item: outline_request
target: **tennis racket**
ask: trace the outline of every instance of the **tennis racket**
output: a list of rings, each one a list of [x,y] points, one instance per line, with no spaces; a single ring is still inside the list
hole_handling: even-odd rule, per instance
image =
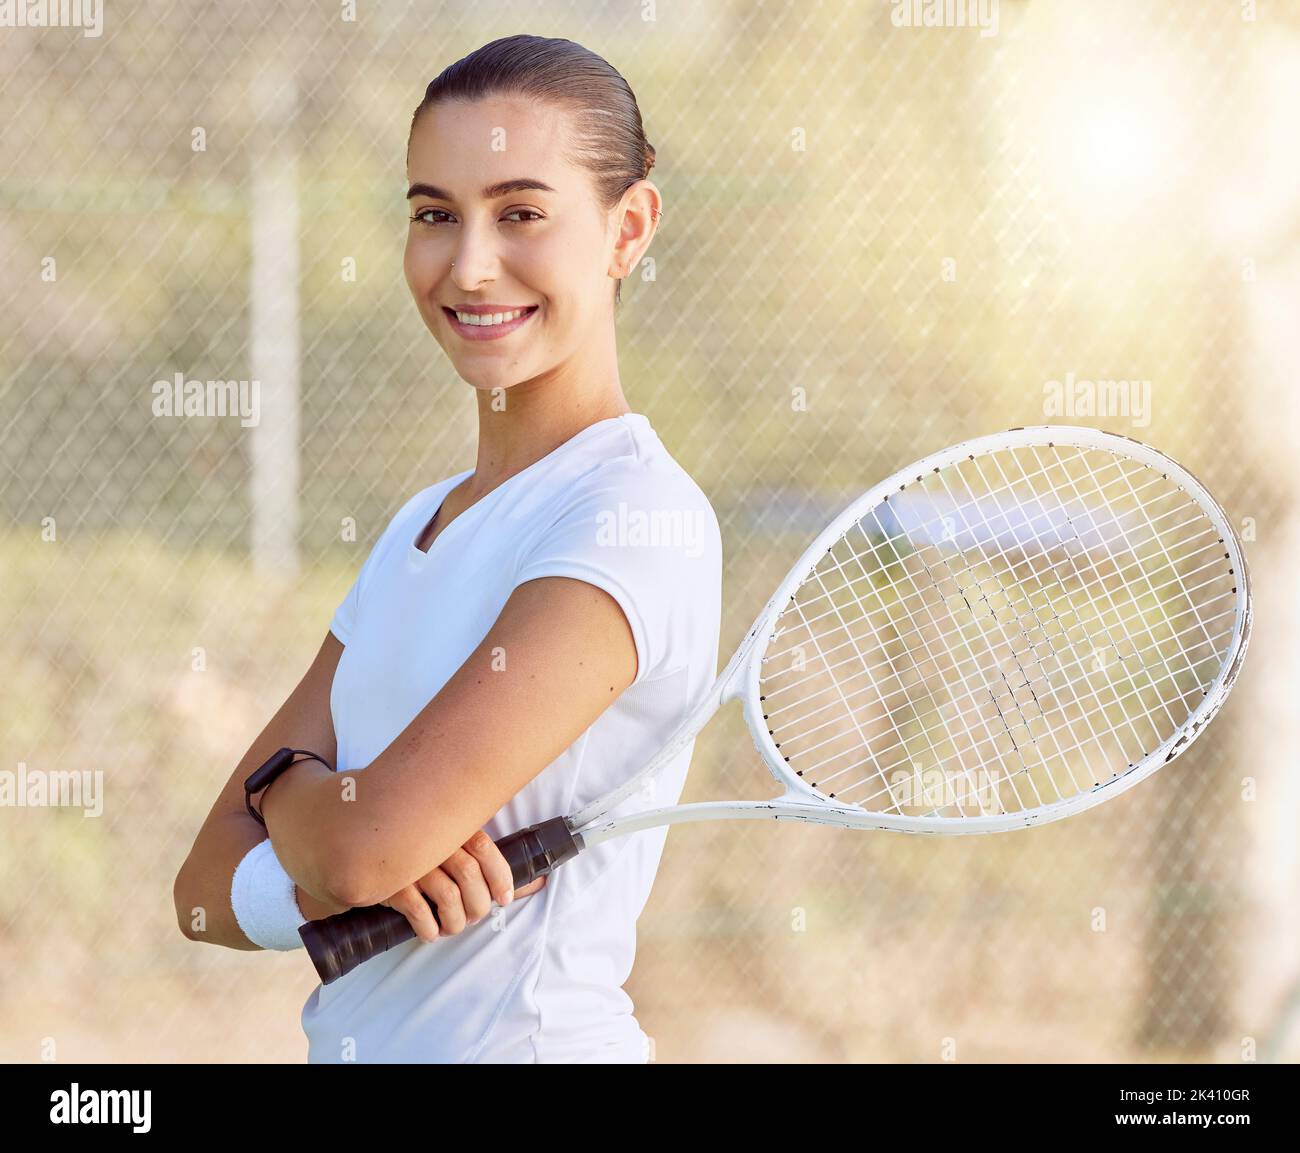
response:
[[[1222,706],[1240,670],[1252,627],[1249,585],[1241,546],[1222,509],[1196,479],[1173,460],[1133,439],[1082,427],[1019,428],[958,444],[897,472],[857,498],[810,545],[768,601],[720,676],[662,749],[622,786],[573,813],[517,832],[498,841],[519,888],[606,839],[660,826],[701,820],[768,819],[920,833],[975,834],[1046,824],[1118,796],[1185,751]],[[724,704],[739,698],[755,747],[784,792],[774,800],[694,803],[608,818],[607,814],[669,763]],[[330,983],[370,957],[416,935],[405,917],[385,905],[346,911],[299,928],[322,982]]]

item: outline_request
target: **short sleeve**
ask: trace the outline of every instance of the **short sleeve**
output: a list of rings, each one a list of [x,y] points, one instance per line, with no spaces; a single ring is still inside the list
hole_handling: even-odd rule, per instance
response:
[[[345,597],[337,607],[330,622],[329,629],[345,647],[349,642],[356,614],[362,573],[358,573]]]
[[[561,576],[581,580],[607,592],[622,608],[635,642],[638,665],[634,685],[691,663],[694,631],[711,627],[716,637],[721,578],[721,542],[716,518],[707,500],[696,487],[626,470],[612,469],[607,477],[572,498],[561,517],[527,546],[516,573],[515,586],[545,576]]]

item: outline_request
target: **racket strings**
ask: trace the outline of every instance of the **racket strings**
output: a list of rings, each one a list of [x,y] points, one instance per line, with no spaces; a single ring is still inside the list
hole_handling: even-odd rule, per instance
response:
[[[1014,686],[1004,671],[1000,674],[1006,688],[1008,701],[1005,708],[999,692],[990,691],[998,721],[1014,735],[1016,726],[1012,726],[1011,719],[1023,726],[1027,720],[1026,707],[1030,703],[1016,696],[1016,691],[1023,686],[1029,690],[1033,705],[1044,718],[1049,717],[1051,710],[1045,710],[1033,689],[1033,684],[1036,678],[1026,669],[1022,658],[1028,656],[1034,658],[1034,664],[1045,681],[1047,670],[1031,645],[1026,652],[1017,648],[1013,640],[1010,657],[1015,666],[1017,677]],[[1077,716],[1077,720],[1082,721],[1087,730],[1087,738],[1071,746],[1071,750],[1082,747],[1090,740],[1102,747],[1101,734],[1092,726],[1092,717],[1109,705],[1115,703],[1117,695],[1112,684],[1106,684],[1111,691],[1111,702],[1104,701],[1099,690],[1095,689],[1087,696],[1098,703],[1098,709],[1089,711],[1085,708]],[[1109,590],[1103,584],[1102,591],[1108,603],[1104,606],[1106,611],[1098,615],[1093,624],[1099,626],[1107,646],[1118,653],[1119,648],[1111,627],[1111,621],[1117,614],[1122,622],[1123,615],[1115,604]],[[1059,758],[1063,760],[1066,750],[1062,750],[1055,738],[1055,730],[1049,727],[1045,734],[1053,740],[1055,752],[1044,761],[1044,767],[1054,789],[1061,789],[1051,772],[1052,760]],[[1117,572],[1123,572],[1123,567],[1116,562],[1109,540],[1104,533],[1099,533],[1100,550],[1104,550]],[[1156,697],[1156,703],[1165,713],[1174,728],[1180,723],[1183,717],[1175,718],[1169,714],[1168,704],[1162,693]],[[1065,518],[1073,534],[1081,539],[1081,535],[1069,514],[1068,506],[1062,506]],[[1075,554],[1067,554],[1066,560],[1074,571],[1075,578],[1084,576],[1075,561]],[[1083,496],[1070,474],[1066,473],[1065,478],[1069,488],[1077,498]],[[1162,679],[1172,679],[1176,674],[1168,665],[1161,652],[1157,649],[1157,656],[1166,666],[1167,678],[1155,678],[1158,684]],[[974,466],[984,484],[988,487],[988,477],[983,473],[982,462],[975,458]],[[1000,476],[1008,487],[1016,482],[1007,478],[999,461],[995,460]],[[1072,692],[1069,703],[1073,706],[1081,704],[1082,699],[1077,692]],[[1032,528],[1030,532],[1035,544],[1041,548],[1045,543]],[[1035,626],[1041,628],[1044,623],[1035,612],[1031,614]],[[951,490],[941,474],[940,480],[948,497],[952,498]],[[1079,783],[1070,772],[1071,784],[1074,791],[1078,791]],[[1096,563],[1088,565],[1092,574],[1100,576]],[[1021,752],[1022,742],[1016,741],[1015,752],[1023,760]],[[1091,641],[1095,650],[1098,638],[1088,636],[1085,628],[1085,638]],[[1049,604],[1058,625],[1062,623],[1053,606]],[[1041,459],[1037,451],[1031,448],[1036,461],[1041,465]],[[1131,720],[1125,720],[1140,742],[1140,738],[1133,727]],[[1097,490],[1101,488],[1094,473],[1092,479]],[[1133,491],[1131,483],[1127,482],[1127,474],[1123,474],[1131,495]],[[1007,714],[1008,708],[1013,714],[1010,721]],[[1085,589],[1089,583],[1086,579],[1082,583]],[[1170,623],[1166,613],[1164,624]],[[1026,474],[1021,466],[1021,477]],[[935,751],[932,742],[930,742],[931,751]],[[1011,710],[1012,703],[1019,706]],[[933,580],[933,572],[927,572]],[[1096,528],[1095,521],[1091,527]]]
[[[790,725],[801,725],[817,712],[823,710],[828,706],[824,705],[818,710],[814,710],[814,714],[804,714],[797,718],[787,718],[780,715],[787,711],[797,703],[803,703],[803,697],[789,705],[777,705],[769,703],[784,695],[788,696],[793,690],[797,690],[805,684],[807,680],[813,679],[816,675],[812,673],[809,677],[772,688],[767,695],[768,704],[767,711],[770,716]],[[1217,560],[1221,555],[1217,547],[1212,544],[1198,550],[1198,553],[1213,552],[1216,560],[1207,562],[1194,571],[1202,571],[1217,565]],[[1116,642],[1116,652],[1125,659],[1133,654],[1125,651],[1133,646],[1133,637],[1131,632],[1122,643]],[[914,623],[914,627],[908,633],[897,633],[897,639],[910,642],[914,638],[919,638],[922,633],[920,623]],[[880,664],[875,666],[868,666],[858,673],[849,675],[846,679],[853,679],[857,676],[870,676],[875,670],[888,664],[888,658],[883,658]],[[854,662],[855,656],[850,656],[827,666],[832,672]],[[823,651],[823,656],[828,657],[846,647],[850,647],[850,642],[846,641]],[[1119,624],[1127,625],[1133,620],[1138,618],[1141,614],[1135,610],[1131,616],[1120,616]],[[1056,633],[1046,634],[1046,622],[1043,626],[1046,635],[1055,636],[1066,630],[1057,615],[1054,622],[1060,626]],[[911,605],[907,605],[912,621],[916,622],[915,612]],[[879,556],[878,552],[870,542],[866,537],[868,548]],[[868,618],[868,624],[870,624],[870,614],[880,610],[870,609],[865,614]],[[854,558],[860,565],[863,559],[861,555],[855,553]],[[1064,561],[1058,561],[1052,567],[1052,571],[1057,570]],[[1194,627],[1201,627],[1204,622],[1199,619],[1194,623]],[[961,660],[955,660],[958,673],[960,670]],[[861,691],[867,691],[872,686],[868,683]],[[1041,574],[1035,574],[1039,579],[1040,588],[1042,586]],[[1170,586],[1174,583],[1171,579],[1162,589]],[[1216,578],[1211,578],[1203,584],[1210,584]],[[951,636],[945,635],[941,639],[948,641]],[[900,598],[900,602],[906,604],[907,598]],[[858,577],[847,583],[857,583]],[[990,616],[997,615],[990,609]],[[1151,630],[1147,629],[1145,634],[1149,635]],[[1085,583],[1084,588],[1091,587]],[[821,618],[813,618],[814,622]],[[1231,611],[1226,614],[1231,617]],[[920,596],[919,591],[916,595]],[[774,659],[770,657],[765,659]]]
[[[1091,743],[1098,741],[1099,737],[1090,724],[1091,718],[1104,713],[1108,705],[1123,704],[1130,698],[1137,696],[1140,690],[1136,688],[1105,702],[1096,691],[1087,697],[1075,697],[1068,703],[1081,705],[1088,699],[1097,701],[1097,709],[1076,711],[1077,717],[1090,725],[1088,737],[1064,748],[1053,737],[1054,751],[1044,761],[1044,767],[1050,771],[1052,759],[1059,758],[1064,761],[1069,754],[1083,750]],[[801,774],[809,776],[825,791],[842,799],[855,788],[869,784],[874,777],[864,778],[836,792],[834,788],[838,779],[850,771],[877,760],[886,753],[908,748],[903,742],[882,750],[870,759],[862,759],[834,773],[821,771],[833,758],[800,770]],[[997,748],[995,734],[989,733],[983,739],[972,739],[971,750],[978,751],[985,743]],[[869,806],[869,802],[882,796],[885,790],[857,797],[853,803]],[[1045,720],[1055,714],[1066,715],[1065,708],[1049,709],[1042,714]],[[910,764],[905,756],[884,768],[896,768]],[[935,748],[930,736],[939,730],[931,729],[925,733],[930,748]],[[1004,777],[1014,786],[1015,770]],[[1151,684],[1157,686],[1169,678],[1156,678]],[[1007,725],[1005,715],[999,707],[999,718]],[[1076,792],[1082,785],[1071,776]],[[1047,735],[1052,738],[1053,734],[1049,728]],[[963,772],[969,776],[968,770],[963,766]],[[1031,681],[1024,687],[1033,687]],[[1230,629],[1223,636],[1230,636]],[[1008,689],[1013,688],[1008,681]]]
[[[1015,494],[1014,486],[1008,485],[992,491],[988,494],[990,497],[1002,495],[1004,493]],[[1002,559],[1008,558],[1011,554],[1014,546],[1008,546],[995,555],[989,560]],[[829,599],[834,595],[830,593],[826,593],[821,596],[815,597],[805,603],[803,607],[807,608],[821,600],[825,600]],[[882,525],[881,531],[887,538],[886,543],[892,544],[897,541],[907,541],[906,535],[902,533],[895,537],[889,537],[885,533]],[[1144,487],[1149,488],[1159,483],[1159,479],[1157,478],[1148,482]],[[1197,522],[1203,522],[1203,518],[1198,511],[1196,516],[1190,519]],[[811,624],[815,623],[819,618],[812,618],[805,623]],[[1176,511],[1184,511],[1187,506],[1184,505],[1179,507]],[[873,574],[866,573],[863,578],[869,578]],[[1140,563],[1135,556],[1132,564]],[[861,521],[859,521],[855,527],[861,529]],[[959,512],[962,510],[959,505],[954,511]],[[922,593],[926,590],[918,589],[918,593]],[[875,522],[879,525],[878,518]],[[882,564],[882,569],[886,566]],[[875,516],[874,511],[871,515]],[[779,629],[776,635],[779,635]]]
[[[1136,686],[1126,693],[1113,695],[1110,700],[1103,699],[1098,691],[1094,690],[1086,697],[1073,697],[1070,704],[1082,704],[1086,701],[1096,701],[1097,707],[1079,714],[1081,719],[1090,719],[1099,713],[1104,713],[1107,706],[1118,703],[1123,704],[1131,697],[1136,696],[1143,688],[1160,685],[1178,676],[1176,672],[1152,679],[1148,685]],[[922,733],[933,747],[932,737],[945,731],[943,720],[954,711],[950,708],[946,709],[931,697],[934,707],[926,712],[913,712],[918,721],[939,717],[939,724],[923,726]],[[835,759],[833,755],[811,765],[804,764],[801,771],[805,773],[821,772],[817,779],[823,784],[831,783],[846,770],[828,774],[823,769]],[[1041,702],[1033,690],[1035,683],[1047,683],[1046,675],[1031,678],[1022,666],[1021,671],[1024,675],[1022,687],[1030,690],[1036,702],[1041,709]],[[876,758],[882,758],[888,753],[906,749],[906,742],[902,742],[876,750]],[[834,744],[832,736],[803,750],[804,755],[809,755],[824,746]],[[1041,710],[1045,719],[1057,714],[1066,715],[1065,707],[1049,707]],[[1010,695],[1014,695],[1016,688],[999,669],[998,671]],[[993,733],[972,742],[976,749],[986,743],[992,743]],[[808,731],[807,735],[831,727],[831,722],[824,722],[815,729]],[[881,698],[882,703],[906,690],[897,688],[893,693]],[[1230,624],[1220,635],[1225,641],[1231,636]],[[974,692],[966,694],[966,700],[978,702]],[[957,709],[958,719],[966,719],[965,709]],[[864,762],[858,761],[847,768],[855,768]],[[860,690],[851,696],[860,697],[865,690]],[[1076,659],[1072,664],[1079,665],[1083,662]],[[1062,666],[1063,672],[1069,666]]]
[[[1029,602],[1032,608],[1042,608],[1042,597],[1035,594],[1044,594],[1047,588],[1042,579],[1044,575],[1060,576],[1056,571],[1068,558],[1064,558],[1049,565],[1047,570],[1034,570],[1032,574],[1037,587],[1027,590],[1025,582],[1013,587],[1010,592],[1020,594],[1020,598]],[[864,533],[864,540],[874,559],[880,563],[875,568],[889,574],[889,560],[876,548],[859,523],[858,530]],[[912,597],[925,604],[930,598],[930,589],[917,587],[914,592],[903,595],[899,598],[904,607],[911,609],[909,601]],[[862,577],[847,582],[856,595],[858,591],[855,585],[862,584],[871,585],[875,583],[875,574],[862,564]],[[808,618],[805,613],[801,619],[803,624],[808,627],[818,623],[825,614]],[[1090,592],[1093,584],[1100,585],[1104,582],[1100,576],[1096,582],[1084,582],[1084,591]],[[1211,544],[1202,545],[1202,551],[1218,553],[1216,548]],[[1005,559],[1008,555],[1008,551],[1003,549],[991,559]],[[1141,564],[1140,559],[1135,556],[1131,563],[1131,568]],[[991,615],[996,616],[996,611],[990,602],[987,606]],[[823,594],[823,596],[812,598],[814,602],[834,594]],[[1193,536],[1185,538],[1184,543],[1198,538]],[[899,538],[891,538],[889,542],[892,546]],[[862,557],[855,556],[855,560],[861,563]],[[1040,600],[1036,607],[1033,603],[1034,599]],[[989,597],[982,597],[983,601],[990,601]],[[1169,515],[1174,515],[1175,510],[1171,510]],[[807,607],[809,602],[805,602],[803,607]],[[782,691],[791,686],[783,686]],[[1207,523],[1200,518],[1202,524]],[[1050,608],[1050,601],[1046,607]]]
[[[1033,682],[1034,678],[1023,666],[1021,655],[1013,651],[1013,658],[1018,667],[1019,679],[1020,680]],[[1096,741],[1099,736],[1093,728],[1091,722],[1092,716],[1091,712],[1085,711],[1081,719],[1087,724],[1088,730],[1088,737]],[[1106,634],[1106,641],[1114,644],[1114,637],[1106,620],[1106,616],[1101,616],[1101,626]],[[1006,717],[999,702],[995,701],[1000,719],[1005,721]],[[1101,701],[1100,693],[1094,693],[1093,698],[1097,701]],[[1167,713],[1167,706],[1165,706],[1164,698],[1161,698],[1160,704],[1165,707]],[[1107,546],[1106,538],[1102,536],[1102,545]],[[1114,606],[1110,603],[1109,610],[1113,610]],[[1078,570],[1078,565],[1073,565],[1070,566]],[[1041,620],[1036,620],[1035,624],[1041,624]],[[1035,701],[1035,705],[1041,705],[1041,702]],[[1074,486],[1075,491],[1078,491],[1078,486]],[[1078,742],[1081,747],[1084,742]],[[1174,673],[1173,668],[1169,672]],[[1167,622],[1167,614],[1166,616],[1166,624]],[[996,693],[992,695],[998,696]]]
[[[1016,667],[1017,679],[1015,685],[1009,680],[1004,670],[995,670],[1005,686],[1007,698],[1013,699],[1016,691],[1022,686],[1029,687],[1032,681],[1021,662],[1020,655],[1013,650],[1010,656]],[[818,787],[832,796],[837,795],[829,789],[840,776],[865,762],[861,761],[828,776],[818,771],[827,761],[810,767],[800,768],[801,773],[813,773],[817,779]],[[1019,807],[1025,807],[1016,785],[1016,776],[1021,768],[1026,768],[1023,761],[1019,769],[1014,766],[1008,771],[1001,751],[995,747],[995,754],[1003,770],[997,782],[1010,782],[1016,803]],[[967,794],[978,798],[978,782],[967,765],[961,764],[960,768],[968,788],[962,791],[963,796]],[[1000,700],[1001,693],[993,692],[992,702],[1003,730],[1009,731],[1011,726],[1007,718],[1007,713]],[[887,793],[892,802],[898,803],[898,799],[889,787],[887,782],[885,790],[880,790],[866,798],[859,798],[857,803],[861,804],[864,800],[873,800],[879,798],[882,791]],[[928,751],[938,756],[938,751],[930,738],[931,728],[922,728],[922,735],[926,740]],[[1034,802],[1040,805],[1043,801],[1032,778],[1028,778],[1025,783],[1034,794]],[[992,736],[988,720],[981,718],[987,735]],[[879,775],[879,779],[889,782],[890,778],[883,770]],[[957,720],[965,720],[964,711],[959,711]],[[977,750],[983,742],[977,740],[972,743]],[[904,741],[889,748],[905,747]],[[928,657],[933,658],[934,653],[928,652]],[[931,694],[930,701],[937,704]],[[913,709],[914,717],[917,710]],[[897,765],[883,768],[897,767]],[[1015,751],[1020,752],[1017,746]],[[1038,703],[1035,695],[1034,700]]]
[[[1183,602],[1189,605],[1203,636],[1207,636],[1196,602],[1188,597],[1188,591],[1181,575],[1172,560],[1160,534],[1154,530],[1144,504],[1139,498],[1133,487],[1128,470],[1119,469],[1131,499],[1131,507],[1143,517],[1151,531],[1148,539],[1158,546],[1167,567],[1164,571],[1172,571],[1183,594]],[[1146,585],[1147,592],[1154,596],[1155,591],[1149,574],[1145,566],[1139,566],[1138,573]],[[1108,542],[1103,535],[1100,542],[1112,564],[1118,572],[1121,567],[1117,562]],[[1154,601],[1162,616],[1164,624],[1168,624],[1169,620],[1163,599],[1157,596]],[[1112,588],[1106,587],[1103,591],[1114,608],[1114,601]],[[1069,483],[1076,496],[1083,499],[1074,480],[1070,478]],[[1160,658],[1169,672],[1168,659],[1163,648],[1160,652]],[[1113,640],[1103,617],[1103,624],[1113,648]],[[1038,459],[1039,449],[1031,446],[1030,452]],[[1180,642],[1178,656],[1186,655]],[[1125,591],[1130,591],[1126,581]],[[1183,723],[1181,718],[1175,724]]]
[[[1191,497],[1149,467],[1100,449],[1001,449],[930,473],[862,516],[812,569],[778,621],[760,676],[769,728],[790,764],[809,784],[842,802],[912,814],[955,815],[1032,807],[1073,795],[1129,768],[1182,725],[1216,675],[1233,630],[1235,585],[1212,524]]]
[[[1198,550],[1198,554],[1203,553],[1213,553],[1213,559],[1207,561],[1192,573],[1210,570],[1217,571],[1222,555],[1220,548],[1217,544],[1210,544]],[[788,696],[793,692],[799,689],[806,681],[801,680],[784,684],[773,688],[772,692],[768,696],[768,700],[773,700],[784,695]],[[896,634],[896,640],[907,641],[920,636],[920,627],[914,627],[910,632]],[[824,655],[829,656],[847,647],[851,647],[850,642],[846,641],[826,650]],[[836,664],[828,666],[832,671],[839,668],[846,664],[851,664],[855,658],[851,656],[843,659]],[[794,706],[790,705],[774,706],[768,711],[774,716]],[[1191,591],[1210,584],[1217,583],[1218,578],[1212,576],[1199,585],[1193,587]],[[1119,623],[1126,624],[1131,620],[1138,618],[1141,614],[1135,611],[1131,616],[1121,618]],[[1157,588],[1157,592],[1172,586],[1175,582],[1171,580],[1164,585]],[[1127,638],[1129,643],[1119,645],[1121,649],[1131,647],[1131,636]],[[869,577],[854,578],[854,582],[861,581],[869,581]],[[1198,627],[1204,621],[1193,622],[1192,628]],[[777,659],[768,655],[762,659],[766,661]],[[811,680],[818,674],[813,673],[806,679]],[[808,623],[811,624],[821,619],[819,616]],[[1185,615],[1193,610],[1189,609],[1179,615]],[[887,660],[882,660],[881,666],[888,664]],[[990,616],[996,616],[992,609],[990,609]],[[1021,591],[1026,600],[1028,596],[1020,590],[1013,591]],[[869,673],[870,668],[862,670]],[[1032,611],[1039,611],[1031,606]],[[1057,566],[1064,562],[1057,562]],[[854,558],[860,560],[861,556]],[[900,602],[905,599],[900,597]],[[923,595],[918,592],[918,596]]]
[[[1041,592],[1045,587],[1042,580],[1045,571],[1049,571],[1055,575],[1060,575],[1055,573],[1068,557],[1049,566],[1049,570],[1035,570],[1034,575],[1038,587],[1033,592]],[[854,554],[853,560],[856,560],[863,569],[863,577],[851,579],[845,582],[850,586],[858,584],[859,580],[870,583],[871,575],[861,563],[863,558],[860,554]],[[910,610],[911,606],[906,603],[911,595],[915,595],[919,599],[927,599],[926,594],[928,590],[918,588],[914,594],[910,594],[906,597],[900,597],[900,603]],[[871,542],[869,538],[864,536],[868,549],[873,552],[876,559],[882,559],[880,551]],[[787,691],[792,685],[786,685],[775,689],[770,696],[775,696]],[[820,617],[808,618],[804,615],[803,619],[805,624],[811,625],[821,619]],[[1217,552],[1213,545],[1209,545],[1204,547],[1198,551],[1205,552]],[[1028,595],[1024,592],[1023,588],[1017,588],[1012,590],[1014,592],[1020,592],[1022,597],[1027,600],[1029,599]],[[846,642],[828,651],[835,651],[839,648],[846,647]],[[1002,550],[997,556],[1003,557],[1007,556],[1007,550]],[[911,618],[914,622],[916,620],[914,611],[910,612]],[[919,627],[914,627],[913,632],[915,633],[919,632]],[[1086,581],[1084,585],[1085,590],[1089,588],[1089,584]],[[990,614],[996,616],[989,604]],[[1126,618],[1121,618],[1122,623],[1126,623]],[[814,598],[814,600],[825,599],[824,597]],[[1132,564],[1135,565],[1139,562],[1135,559]],[[989,597],[982,597],[983,600],[988,601]],[[802,682],[794,682],[795,687]],[[906,639],[906,634],[899,634]],[[857,526],[861,531],[861,523]],[[1202,524],[1208,523],[1202,519]],[[1050,601],[1047,607],[1051,608]],[[773,659],[769,657],[764,659]]]
[[[1134,688],[1122,695],[1115,695],[1108,701],[1102,699],[1099,693],[1095,690],[1086,697],[1071,698],[1071,704],[1082,704],[1086,701],[1097,701],[1098,708],[1078,714],[1081,719],[1103,712],[1108,705],[1125,702],[1130,697],[1135,696],[1144,688],[1160,685],[1176,677],[1178,673],[1155,678],[1146,685]],[[952,714],[953,709],[945,709],[936,701],[936,707],[925,713],[916,713],[917,720],[935,715],[942,717]],[[834,757],[829,757],[822,761],[804,768],[804,772],[820,770],[833,761]],[[1025,678],[1021,683],[1021,687],[1032,690],[1035,683],[1039,680],[1046,684],[1046,678],[1029,678],[1025,672]],[[1048,718],[1057,713],[1066,715],[1067,710],[1059,707],[1055,708],[1050,707],[1042,710],[1044,718]],[[942,725],[926,727],[921,734],[929,738],[934,734],[945,731]],[[876,752],[879,757],[898,748],[905,748],[904,743],[893,746],[888,746]],[[1016,688],[1007,678],[1005,674],[998,670],[1010,694],[1014,695]],[[840,774],[823,774],[819,779],[825,784]],[[1222,635],[1225,640],[1231,635],[1231,628],[1224,630]],[[991,738],[987,738],[973,742],[976,748]],[[810,753],[815,751],[822,745],[814,745],[804,751]],[[965,715],[964,711],[958,711],[958,719],[964,719]],[[833,741],[827,740],[821,743],[829,746]],[[972,694],[969,699],[975,700]]]
[[[1011,720],[1007,716],[1013,698],[1022,686],[1028,687],[1035,707],[1042,710],[1042,703],[1033,692],[1034,680],[1044,680],[1046,672],[1041,661],[1034,661],[1039,677],[1025,668],[1025,655],[1034,655],[1032,648],[1027,654],[1013,647],[1010,657],[1015,666],[1016,679],[1013,684],[1005,672],[999,674],[1006,689],[1005,694],[995,688],[991,693],[998,721],[1006,728],[1011,728]],[[1107,703],[1102,698],[1100,693],[1095,691],[1090,694],[1091,699],[1098,702],[1098,710],[1089,711],[1085,709],[1077,719],[1083,721],[1088,730],[1087,739],[1100,740],[1099,735],[1091,723],[1093,713],[1104,708]],[[1025,709],[1013,709],[1014,719],[1024,722],[1025,718]],[[1113,644],[1115,640],[1103,618],[1103,629],[1107,633],[1106,640]],[[1075,693],[1070,699],[1072,705],[1077,705],[1081,698]],[[1034,625],[1042,626],[1043,621],[1035,614]],[[1063,755],[1064,751],[1056,741],[1056,752]],[[1020,755],[1020,743],[1016,742],[1015,752]],[[1074,747],[1082,747],[1087,741],[1079,741]],[[1028,701],[1021,699],[1016,704],[1028,705]],[[1059,783],[1052,779],[1053,787],[1059,789]],[[1005,695],[1007,699],[1005,707],[1001,698]],[[1078,782],[1072,777],[1072,782],[1076,787]],[[1048,737],[1053,735],[1049,728]],[[1071,562],[1072,568],[1078,567]]]

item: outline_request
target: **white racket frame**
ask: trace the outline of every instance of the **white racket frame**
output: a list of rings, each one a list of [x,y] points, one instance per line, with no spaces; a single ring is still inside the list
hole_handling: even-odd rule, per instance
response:
[[[1248,572],[1240,542],[1221,506],[1191,473],[1166,455],[1130,437],[1084,427],[1050,425],[1018,428],[969,440],[936,453],[898,471],[865,492],[837,516],[807,548],[760,613],[722,673],[660,751],[621,786],[567,818],[568,829],[588,848],[612,837],[659,826],[703,820],[765,819],[809,822],[855,828],[952,835],[985,834],[1045,824],[1088,809],[1131,788],[1186,750],[1220,709],[1238,675],[1251,633],[1251,602]],[[808,574],[834,544],[887,496],[945,466],[999,449],[1045,447],[1051,444],[1110,451],[1156,469],[1196,500],[1221,537],[1236,579],[1233,630],[1226,659],[1202,702],[1171,736],[1125,773],[1069,798],[1012,813],[966,817],[917,817],[875,812],[853,805],[837,805],[810,787],[787,764],[768,731],[759,697],[761,660],[776,621]],[[768,801],[713,801],[659,808],[597,822],[671,762],[725,703],[741,697],[745,719],[756,749],[784,793]]]

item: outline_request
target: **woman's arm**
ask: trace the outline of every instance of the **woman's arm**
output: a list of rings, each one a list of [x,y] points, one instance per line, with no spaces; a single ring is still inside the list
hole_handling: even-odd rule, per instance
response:
[[[243,781],[279,747],[308,748],[334,763],[336,756],[336,742],[329,699],[334,673],[344,646],[329,632],[307,673],[249,748],[218,796],[175,880],[173,893],[179,928],[189,938],[246,950],[259,948],[244,935],[237,922],[230,902],[233,873],[247,852],[267,837],[267,830],[246,812]],[[299,885],[300,906],[306,917],[325,915],[347,908],[332,892],[332,878],[328,870],[316,874],[293,874]],[[278,835],[275,842],[276,855],[280,857],[283,843]],[[278,781],[265,795],[270,795],[284,783]],[[299,834],[310,837],[310,829]]]
[[[573,743],[632,682],[637,672],[637,652],[630,627],[618,603],[605,591],[575,578],[545,577],[517,586],[481,644],[399,736],[362,773],[334,775],[313,762],[297,762],[264,794],[262,811],[284,868],[295,878],[319,876],[330,868],[331,896],[350,906],[374,905],[423,876],[446,859],[532,779]]]

